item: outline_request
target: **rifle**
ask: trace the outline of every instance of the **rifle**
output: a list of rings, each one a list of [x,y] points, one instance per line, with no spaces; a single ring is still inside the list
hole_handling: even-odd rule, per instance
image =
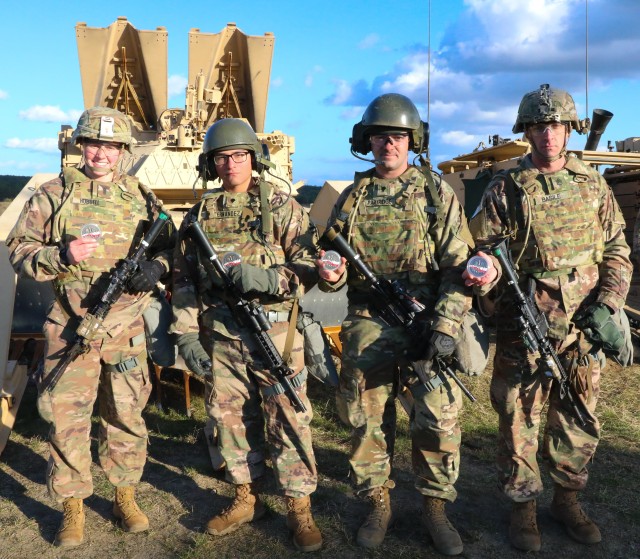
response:
[[[582,426],[586,425],[584,417],[577,405],[571,390],[571,386],[568,374],[564,368],[556,351],[547,336],[549,327],[546,316],[540,312],[534,301],[522,291],[518,283],[518,276],[513,266],[505,238],[491,248],[491,252],[500,262],[507,281],[507,285],[511,287],[512,291],[516,298],[515,302],[519,311],[517,318],[520,328],[523,341],[530,352],[539,352],[540,358],[537,362],[539,367],[544,366],[543,372],[545,376],[554,378],[558,383],[559,387],[560,399],[566,399],[573,409],[579,422]]]
[[[66,351],[64,357],[56,366],[48,377],[43,381],[45,389],[50,392],[54,389],[67,367],[79,356],[88,352],[90,348],[90,343],[93,339],[97,330],[101,325],[113,306],[119,299],[126,289],[129,281],[139,269],[139,263],[161,232],[170,217],[161,211],[158,218],[154,221],[149,230],[138,246],[133,255],[121,261],[110,276],[108,286],[97,303],[85,314],[78,327],[73,341]]]
[[[349,244],[336,228],[332,227],[323,234],[335,247],[340,254],[366,278],[374,295],[372,301],[382,320],[389,326],[400,326],[404,328],[412,339],[418,342],[424,337],[418,318],[425,310],[425,306],[407,292],[397,280],[391,281],[385,278],[378,278],[362,260],[360,256]],[[458,377],[453,369],[441,358],[434,356],[432,351],[426,357],[426,366],[412,366],[420,382],[428,391],[432,391],[437,385],[427,378],[427,374],[435,361],[437,365],[437,376],[443,380],[441,375],[445,374],[454,381],[471,401],[476,402],[475,398]],[[456,361],[454,357],[451,362],[455,365]]]
[[[260,303],[247,301],[238,287],[234,283],[203,230],[199,223],[194,218],[187,227],[186,232],[199,246],[217,273],[224,283],[224,289],[229,298],[228,305],[240,326],[248,328],[267,362],[271,373],[275,376],[282,385],[294,408],[303,413],[307,411],[305,406],[292,385],[289,377],[293,372],[284,361],[267,332],[272,327]],[[218,280],[213,271],[207,270],[214,281]]]

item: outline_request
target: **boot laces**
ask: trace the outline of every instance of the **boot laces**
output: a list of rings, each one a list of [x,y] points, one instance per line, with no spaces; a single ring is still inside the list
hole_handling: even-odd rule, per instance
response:
[[[63,504],[63,522],[69,522],[80,515],[82,509],[81,506],[81,501],[69,501]]]
[[[368,499],[372,505],[372,509],[370,513],[367,518],[367,524],[375,523],[379,525],[382,525],[383,518],[386,512],[386,505],[385,501],[383,497],[383,492],[380,490],[375,492],[368,496]]]
[[[309,509],[303,507],[297,508],[295,503],[293,500],[289,500],[287,504],[288,513],[294,515],[298,524],[297,533],[300,533],[306,531],[313,531],[314,525],[311,513]]]
[[[224,509],[223,509],[219,515],[221,517],[229,517],[235,510],[239,508],[245,504],[249,504],[248,499],[250,493],[250,489],[246,486],[242,485],[237,488],[235,497],[231,503]]]

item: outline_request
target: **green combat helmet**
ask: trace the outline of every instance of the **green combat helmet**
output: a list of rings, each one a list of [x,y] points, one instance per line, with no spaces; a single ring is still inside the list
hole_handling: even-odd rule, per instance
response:
[[[220,150],[236,148],[243,148],[251,152],[252,168],[261,174],[266,162],[262,152],[262,146],[251,126],[242,119],[234,118],[225,118],[214,123],[208,130],[205,136],[199,163],[199,169],[202,177],[203,172],[207,173],[206,180],[215,180],[218,176],[216,168],[210,155]]]
[[[74,143],[80,143],[82,139],[98,141],[122,143],[130,151],[131,144],[134,142],[131,131],[131,124],[129,118],[118,110],[106,107],[97,106],[84,111],[80,117],[77,126],[72,135],[71,140]]]
[[[549,84],[542,84],[539,89],[525,94],[520,104],[515,125],[512,129],[513,133],[523,133],[527,125],[548,122],[558,122],[567,123],[580,134],[586,133],[588,129],[588,122],[579,120],[573,98],[569,93],[563,90],[550,88]]]
[[[371,151],[369,136],[376,133],[409,132],[410,136],[410,148],[416,153],[422,153],[427,149],[429,132],[428,123],[422,122],[418,110],[410,99],[403,95],[394,93],[389,93],[376,97],[367,107],[360,122],[354,125],[352,135],[350,139],[352,146],[351,150],[365,155]]]

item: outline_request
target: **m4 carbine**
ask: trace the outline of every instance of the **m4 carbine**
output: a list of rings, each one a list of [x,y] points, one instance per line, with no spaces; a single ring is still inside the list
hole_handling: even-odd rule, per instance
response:
[[[546,376],[554,378],[558,382],[560,398],[565,399],[571,406],[580,424],[586,425],[585,419],[574,398],[569,377],[561,362],[559,357],[547,335],[549,326],[545,315],[539,311],[534,301],[522,291],[518,283],[518,276],[513,266],[505,238],[491,248],[491,253],[500,261],[507,284],[515,297],[515,303],[518,310],[517,319],[525,346],[532,352],[539,352],[540,358],[537,362],[539,367]]]
[[[133,255],[121,261],[110,276],[109,284],[98,302],[85,314],[76,331],[73,343],[66,351],[64,357],[56,366],[51,373],[43,382],[43,388],[50,392],[54,389],[67,367],[79,356],[89,351],[91,342],[110,310],[127,288],[128,283],[138,270],[140,261],[144,258],[148,250],[160,234],[170,217],[161,211],[159,216],[153,223],[135,251]]]
[[[402,326],[419,348],[424,342],[424,334],[418,316],[425,311],[425,306],[407,292],[398,281],[391,281],[385,278],[378,278],[373,272],[362,260],[360,255],[352,248],[344,237],[333,227],[324,232],[324,237],[329,240],[340,254],[361,274],[365,277],[374,294],[372,301],[382,320],[389,326]],[[442,380],[441,375],[445,374],[456,382],[462,391],[471,401],[476,402],[475,398],[458,377],[452,367],[442,359],[429,353],[424,358],[418,357],[414,362],[419,360],[426,363],[416,364],[412,366],[421,384],[430,392],[436,385],[426,377],[435,359],[437,366],[437,374]],[[451,361],[455,367],[455,357]]]
[[[198,245],[224,283],[224,289],[229,301],[228,305],[239,324],[249,329],[260,350],[267,362],[269,370],[278,380],[291,402],[295,410],[304,413],[308,410],[296,392],[289,378],[293,372],[284,361],[267,332],[272,327],[260,303],[247,301],[238,287],[234,283],[203,230],[198,221],[194,220],[188,224],[186,232]],[[214,282],[220,281],[217,277],[213,277],[213,270],[208,270]]]

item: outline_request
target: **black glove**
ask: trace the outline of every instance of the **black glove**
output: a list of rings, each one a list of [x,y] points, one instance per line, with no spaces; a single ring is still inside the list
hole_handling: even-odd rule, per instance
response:
[[[246,293],[252,291],[269,294],[277,294],[279,283],[279,276],[276,269],[271,268],[265,269],[249,264],[241,263],[230,268],[229,273],[230,277],[241,292]]]
[[[212,379],[212,372],[211,368],[212,364],[210,359],[200,342],[198,333],[187,333],[179,336],[177,342],[179,354],[184,360],[190,370],[199,377]]]
[[[447,334],[436,331],[434,331],[429,341],[427,356],[428,354],[428,360],[438,357],[445,358],[451,356],[455,350],[456,342],[454,338]]]
[[[601,348],[607,354],[617,354],[624,345],[625,341],[623,333],[621,332],[613,318],[611,310],[603,303],[595,303],[582,310],[578,311],[573,318],[573,322],[582,330],[589,341]]]
[[[151,291],[159,280],[161,276],[165,273],[165,266],[157,260],[147,261],[146,260],[139,263],[139,268],[135,275],[131,279],[129,284],[133,291],[144,292]]]

